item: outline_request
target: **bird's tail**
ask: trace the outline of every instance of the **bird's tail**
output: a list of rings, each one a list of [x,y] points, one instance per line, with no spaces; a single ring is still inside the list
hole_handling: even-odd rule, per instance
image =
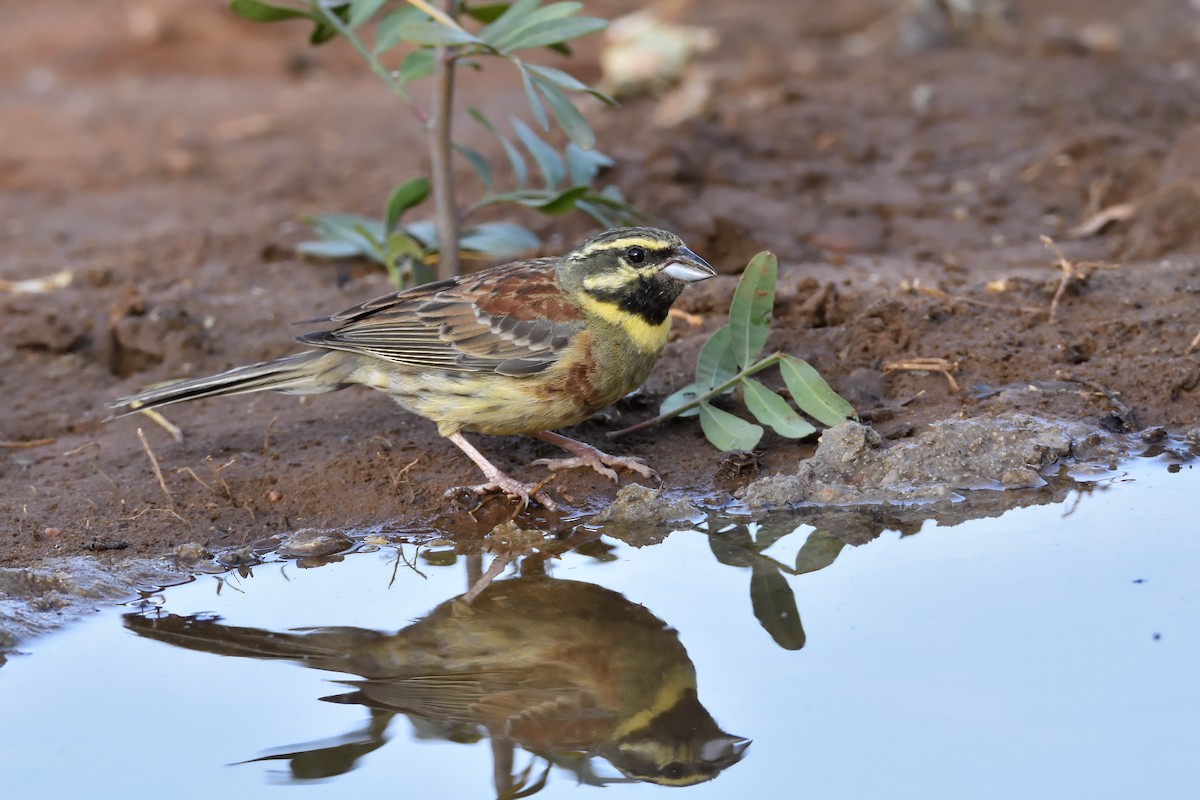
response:
[[[215,375],[172,383],[114,401],[108,405],[117,411],[116,416],[123,416],[137,411],[201,398],[269,391],[293,394],[314,394],[338,390],[347,386],[346,378],[356,369],[353,359],[344,353],[325,351],[309,351],[278,359],[244,366]]]

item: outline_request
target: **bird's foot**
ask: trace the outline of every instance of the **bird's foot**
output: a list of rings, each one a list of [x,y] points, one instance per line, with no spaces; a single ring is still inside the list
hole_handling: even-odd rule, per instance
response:
[[[455,433],[446,437],[459,447],[480,469],[487,479],[485,483],[467,487],[456,487],[446,491],[445,496],[449,498],[453,497],[464,488],[478,495],[501,492],[510,497],[520,499],[522,507],[528,505],[531,499],[550,511],[558,511],[558,505],[543,489],[546,482],[535,484],[524,484],[512,478],[490,462],[459,433]]]
[[[531,463],[554,470],[589,467],[615,483],[619,480],[614,468],[626,469],[648,478],[657,478],[657,473],[639,458],[609,455],[591,445],[548,432],[543,432],[537,436],[575,454],[571,458],[551,459],[538,459]]]
[[[534,484],[525,484],[501,473],[484,483],[466,487],[454,487],[446,492],[446,497],[451,497],[464,488],[478,495],[484,495],[494,493],[502,493],[509,497],[519,500],[522,506],[528,505],[531,500],[535,501],[545,509],[551,511],[558,511],[558,504],[543,490],[544,483]]]

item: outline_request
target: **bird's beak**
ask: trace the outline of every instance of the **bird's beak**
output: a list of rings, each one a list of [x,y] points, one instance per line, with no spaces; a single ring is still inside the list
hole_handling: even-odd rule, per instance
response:
[[[662,268],[662,272],[670,277],[686,282],[694,282],[713,277],[717,272],[703,259],[685,247],[681,247]]]

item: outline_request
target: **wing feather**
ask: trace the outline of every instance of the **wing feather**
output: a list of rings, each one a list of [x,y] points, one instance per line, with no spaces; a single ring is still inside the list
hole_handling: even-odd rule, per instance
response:
[[[514,376],[535,374],[550,366],[583,326],[583,313],[562,292],[555,277],[555,259],[539,259],[500,266],[486,271],[420,287],[369,301],[324,319],[340,325],[298,337],[301,342],[318,347],[346,351],[408,366],[470,372],[493,372]]]

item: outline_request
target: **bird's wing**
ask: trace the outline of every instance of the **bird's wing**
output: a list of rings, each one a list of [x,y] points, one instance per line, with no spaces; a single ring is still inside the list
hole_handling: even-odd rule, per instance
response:
[[[551,365],[583,325],[582,311],[568,300],[555,280],[554,259],[540,259],[508,265],[416,288],[362,304],[326,319],[341,324],[334,328],[297,337],[301,342],[320,347],[358,353],[404,365],[467,372],[491,371],[513,376],[536,373]]]
[[[358,688],[357,701],[373,708],[409,713],[435,720],[485,725],[494,732],[502,732],[517,740],[539,746],[578,747],[612,729],[615,717],[613,710],[597,707],[592,693],[563,680],[531,679],[527,671],[494,670],[485,672],[420,675],[345,682]]]

